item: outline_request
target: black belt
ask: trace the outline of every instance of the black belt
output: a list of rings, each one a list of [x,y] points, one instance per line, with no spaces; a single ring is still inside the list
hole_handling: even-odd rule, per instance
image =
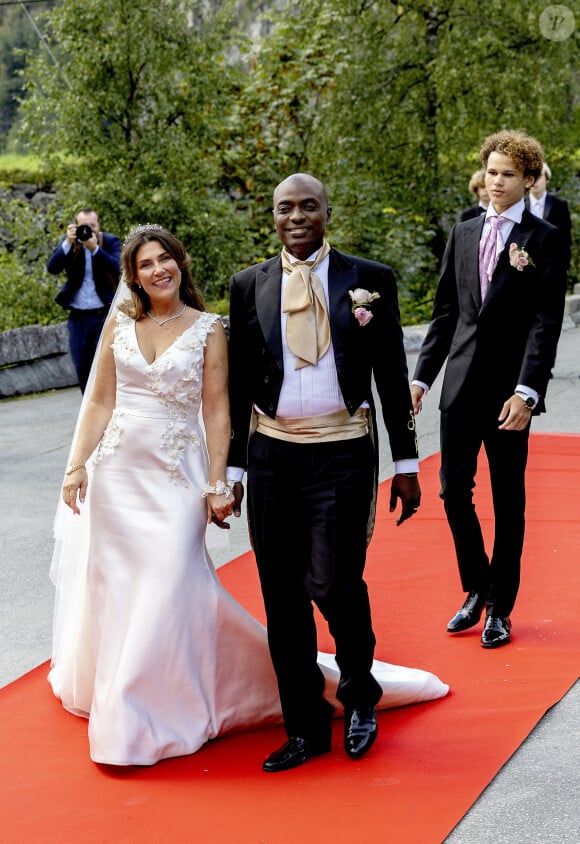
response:
[[[94,309],[86,309],[70,308],[70,315],[104,316],[108,313],[109,308],[104,306],[103,307]]]

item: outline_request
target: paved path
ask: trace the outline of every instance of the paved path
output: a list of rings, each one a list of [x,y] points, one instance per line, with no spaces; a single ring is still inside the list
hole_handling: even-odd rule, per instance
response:
[[[49,658],[53,589],[48,577],[52,547],[52,519],[80,401],[80,392],[75,388],[22,399],[0,401],[0,683],[2,687]],[[580,711],[580,683],[550,712],[502,770],[447,840],[447,844],[524,844],[576,844],[580,841],[579,776],[580,768],[578,726]],[[533,421],[533,431],[580,433],[580,327],[563,331],[548,400],[549,413]],[[438,451],[437,383],[429,396],[418,422],[421,455],[426,456]],[[230,530],[230,548],[213,553],[218,566],[248,549],[244,515]],[[392,475],[387,446],[382,455],[381,479]],[[409,368],[412,373],[417,353],[409,353]]]

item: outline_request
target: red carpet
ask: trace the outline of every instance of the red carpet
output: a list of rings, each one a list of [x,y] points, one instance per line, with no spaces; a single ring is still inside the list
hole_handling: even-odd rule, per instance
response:
[[[479,646],[480,627],[454,637],[445,634],[444,625],[462,599],[448,531],[437,492],[438,456],[425,460],[422,467],[423,505],[417,517],[396,529],[383,488],[379,519],[367,569],[378,642],[377,658],[432,670],[452,686],[450,695],[439,701],[381,713],[380,736],[370,755],[355,763],[342,752],[341,721],[335,721],[335,750],[330,754],[284,774],[264,775],[260,761],[284,739],[281,728],[218,740],[194,756],[163,762],[152,768],[103,770],[88,761],[87,723],[65,712],[50,693],[44,664],[0,692],[0,746],[2,750],[2,786],[0,800],[3,842],[33,844],[78,838],[84,842],[198,842],[202,844],[326,844],[332,842],[439,844],[549,708],[563,696],[578,677],[577,597],[580,585],[578,550],[580,543],[580,436],[532,435],[528,479],[527,531],[521,591],[513,618],[513,643],[494,652]],[[252,556],[247,554],[219,571],[224,583],[256,616],[263,616]],[[476,492],[484,529],[490,528],[490,505],[484,469]],[[330,649],[328,635],[321,625],[320,647]]]

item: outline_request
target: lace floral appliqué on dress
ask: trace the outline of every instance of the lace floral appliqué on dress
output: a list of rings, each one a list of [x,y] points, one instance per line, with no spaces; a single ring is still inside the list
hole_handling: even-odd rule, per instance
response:
[[[186,476],[180,469],[186,452],[197,452],[201,445],[197,422],[201,404],[204,351],[208,334],[213,331],[213,325],[219,317],[214,314],[202,313],[193,325],[188,328],[151,364],[146,363],[139,349],[135,327],[135,321],[123,313],[118,313],[113,348],[119,373],[133,368],[142,371],[145,364],[145,385],[159,405],[151,413],[165,416],[165,425],[160,436],[159,447],[167,459],[166,469],[172,482],[186,488],[190,486]],[[104,454],[111,454],[118,444],[123,430],[120,420],[124,412],[116,410],[110,422],[98,452],[96,463],[101,461]],[[125,378],[130,382],[130,374]]]
[[[100,463],[105,455],[112,455],[115,451],[119,444],[120,439],[123,432],[123,427],[121,422],[122,416],[122,411],[115,409],[107,426],[100,442],[96,453],[92,461],[94,468]]]

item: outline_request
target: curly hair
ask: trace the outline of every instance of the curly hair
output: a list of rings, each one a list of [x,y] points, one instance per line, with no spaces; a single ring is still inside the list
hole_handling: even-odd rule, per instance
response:
[[[518,168],[522,170],[524,176],[531,176],[536,180],[541,174],[544,161],[544,152],[542,147],[536,139],[526,135],[522,132],[513,130],[503,130],[486,138],[480,150],[480,155],[483,164],[486,168],[489,156],[493,151],[502,154],[510,158]]]
[[[136,264],[138,250],[144,244],[151,241],[157,241],[174,259],[181,270],[180,297],[181,301],[197,310],[204,311],[205,305],[203,297],[193,279],[190,268],[190,258],[183,244],[170,232],[157,224],[145,224],[137,227],[130,232],[125,239],[122,250],[121,259],[124,277],[131,294],[131,299],[120,305],[119,309],[134,319],[139,320],[151,308],[150,298],[143,288],[138,285]]]

